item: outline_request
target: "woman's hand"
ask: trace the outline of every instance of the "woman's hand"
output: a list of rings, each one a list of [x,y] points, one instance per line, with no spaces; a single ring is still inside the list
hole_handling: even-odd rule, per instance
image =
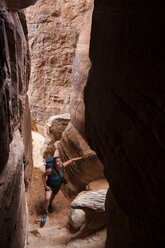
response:
[[[45,188],[46,191],[51,191],[51,188],[50,187],[46,185]]]
[[[87,155],[83,155],[83,156],[75,158],[73,158],[63,163],[64,168],[65,167],[72,163],[73,162],[74,162],[87,159],[88,158]]]

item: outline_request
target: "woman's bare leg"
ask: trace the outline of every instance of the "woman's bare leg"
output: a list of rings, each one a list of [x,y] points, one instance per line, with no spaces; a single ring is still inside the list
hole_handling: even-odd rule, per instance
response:
[[[53,193],[52,191],[45,191],[45,196],[44,207],[44,211],[48,211],[48,207],[50,202],[51,197]]]
[[[50,197],[50,202],[49,202],[51,205],[57,193],[52,192],[51,199]]]

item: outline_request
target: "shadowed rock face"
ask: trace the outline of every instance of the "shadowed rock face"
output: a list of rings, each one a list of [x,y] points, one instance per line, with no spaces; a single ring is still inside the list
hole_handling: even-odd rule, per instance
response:
[[[3,171],[0,176],[0,214],[1,212],[0,219],[0,243],[2,248],[11,248],[13,247],[20,248],[24,247],[26,228],[26,215],[25,211],[26,207],[25,199],[24,176],[24,171],[23,156],[24,148],[20,133],[18,130],[14,133],[13,140],[10,145],[10,152],[8,161]]]
[[[0,214],[0,243],[2,248],[12,248],[10,247],[20,248],[24,247],[26,227],[26,212],[25,189],[25,183],[27,187],[31,177],[32,159],[31,134],[31,124],[29,107],[28,102],[28,98],[26,94],[28,86],[30,72],[29,59],[29,51],[27,41],[27,30],[25,17],[22,11],[8,11],[6,5],[9,1],[5,2],[1,1],[0,6]],[[10,1],[8,7],[14,9],[18,7],[25,7],[28,2],[20,1],[20,5],[18,6],[18,1]]]
[[[37,0],[22,0],[24,1],[20,0],[1,0],[4,1],[6,4],[7,8],[12,9],[22,9],[27,7],[35,3]]]
[[[163,188],[164,182],[163,169],[165,161],[165,130],[164,132],[165,118],[164,110],[165,102],[165,86],[164,82],[165,78],[164,70],[165,58],[165,35],[164,31],[165,25],[165,18],[162,10],[163,4],[159,5],[152,1],[148,4],[143,1],[95,1],[95,8],[93,18],[90,48],[90,57],[92,64],[85,92],[86,122],[86,136],[90,145],[96,152],[98,156],[105,166],[105,174],[110,184],[116,202],[125,213],[127,218],[126,225],[129,223],[129,233],[124,247],[162,247],[161,244],[164,243],[163,233],[164,219],[164,198]],[[111,226],[111,218],[109,218],[109,224],[107,246],[112,248],[123,247],[121,238],[120,244],[114,245],[118,237],[117,234],[112,243],[110,237],[114,221]]]
[[[9,145],[12,140],[14,131],[19,128],[22,129],[22,123],[27,115],[24,115],[24,110],[29,111],[27,102],[26,97],[26,92],[28,87],[28,83],[30,71],[29,62],[29,54],[26,37],[27,33],[26,23],[24,15],[22,12],[8,12],[4,10],[1,12],[1,16],[0,23],[1,21],[0,29],[1,33],[0,40],[0,51],[1,55],[0,68],[1,66],[0,85],[1,89],[0,96],[0,106],[1,104],[0,113],[1,118],[0,131],[1,136],[0,143],[0,156],[1,162],[0,169],[2,170],[7,160],[9,152]]]

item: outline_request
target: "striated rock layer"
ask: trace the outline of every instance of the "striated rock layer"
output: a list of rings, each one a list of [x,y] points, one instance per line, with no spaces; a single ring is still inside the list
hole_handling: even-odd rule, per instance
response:
[[[26,231],[26,212],[25,189],[25,183],[27,187],[31,177],[32,163],[31,130],[31,125],[30,114],[27,95],[26,94],[28,87],[30,73],[29,58],[29,52],[27,40],[27,30],[25,17],[22,11],[8,11],[6,5],[12,9],[24,7],[31,4],[33,1],[1,1],[0,4],[0,138],[0,214],[0,244],[1,248],[12,248],[10,247],[20,248],[24,247]]]
[[[50,0],[48,1],[38,0],[34,7],[31,7],[26,10],[27,24],[28,22],[29,39],[31,54],[31,64],[32,66],[29,93],[33,124],[33,128],[37,127],[38,131],[45,135],[45,132],[43,125],[45,127],[46,120],[51,116],[59,114],[68,113],[70,108],[72,94],[71,83],[71,78],[73,59],[75,55],[75,50],[79,35],[85,21],[84,17],[89,10],[92,9],[92,5],[93,1],[85,0],[78,1],[74,0],[63,1],[57,0],[58,1]]]
[[[118,221],[116,214],[116,219],[112,221],[112,216],[109,215],[108,235],[106,247],[116,248],[121,247],[147,248],[164,247],[165,243],[163,230],[165,221],[164,214],[164,177],[165,151],[165,133],[164,129],[165,119],[164,109],[165,103],[165,76],[164,72],[165,56],[164,44],[165,40],[164,30],[165,26],[164,7],[163,2],[156,3],[155,1],[151,1],[147,5],[146,1],[121,1],[95,0],[90,47],[90,56],[92,64],[85,92],[86,120],[86,136],[92,148],[97,152],[98,156],[105,166],[105,174],[111,186],[111,189],[115,200],[125,215],[125,223],[118,227],[118,232],[115,233],[113,227]],[[125,225],[128,231],[125,237],[118,242],[118,233],[123,231],[123,225]],[[109,214],[111,202],[110,197],[106,210]]]

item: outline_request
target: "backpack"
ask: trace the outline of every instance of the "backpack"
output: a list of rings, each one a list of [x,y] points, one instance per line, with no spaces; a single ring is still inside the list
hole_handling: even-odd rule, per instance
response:
[[[55,158],[53,157],[46,159],[45,170],[49,170],[48,169],[53,167],[55,160]]]

